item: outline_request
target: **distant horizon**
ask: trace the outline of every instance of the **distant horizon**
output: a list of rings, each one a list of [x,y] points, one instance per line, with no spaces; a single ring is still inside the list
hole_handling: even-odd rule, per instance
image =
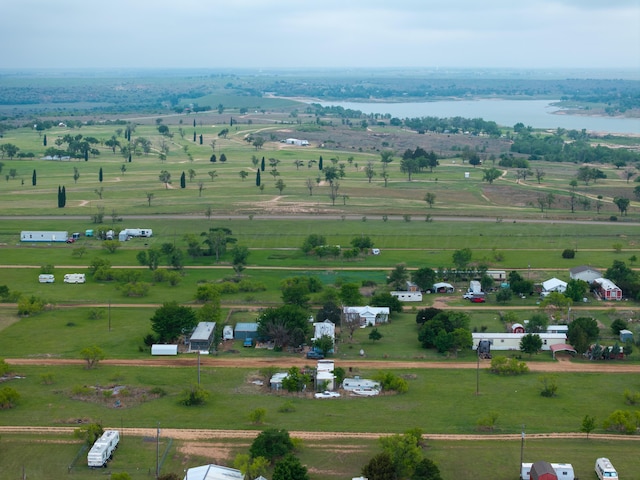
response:
[[[621,80],[640,80],[640,70],[632,67],[609,68],[605,67],[547,67],[525,68],[502,67],[354,67],[270,67],[266,68],[250,67],[68,67],[35,67],[13,68],[0,67],[0,78],[25,75],[80,76],[102,76],[116,78],[120,75],[131,76],[142,74],[189,75],[197,74],[204,75],[218,74],[235,75],[261,75],[298,74],[303,75],[340,74],[346,76],[357,76],[364,73],[370,73],[406,75],[423,75],[428,77],[503,78],[531,79],[586,78]]]
[[[204,65],[215,65],[225,69],[251,68],[267,70],[294,68],[378,68],[456,68],[461,64],[473,68],[504,68],[543,69],[566,68],[640,69],[640,2],[635,0],[534,0],[515,2],[504,0],[448,0],[387,0],[302,2],[298,0],[242,0],[234,2],[187,0],[176,2],[168,0],[117,0],[88,2],[84,0],[25,0],[3,4],[3,27],[0,31],[0,43],[4,46],[2,65],[9,69],[72,68],[200,68]]]

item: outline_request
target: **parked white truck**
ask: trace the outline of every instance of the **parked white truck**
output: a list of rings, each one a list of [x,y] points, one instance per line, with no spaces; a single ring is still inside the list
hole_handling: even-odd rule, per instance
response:
[[[113,458],[113,454],[117,447],[119,442],[119,431],[115,430],[106,430],[100,438],[96,440],[96,441],[88,453],[87,458],[88,466],[94,468],[99,468],[106,467],[108,461]]]

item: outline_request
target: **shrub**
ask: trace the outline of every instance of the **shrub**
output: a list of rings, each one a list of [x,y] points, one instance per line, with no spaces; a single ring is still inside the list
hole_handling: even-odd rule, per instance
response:
[[[541,396],[548,397],[555,397],[558,389],[557,381],[557,377],[554,375],[544,375],[539,378],[542,388],[541,392]]]
[[[640,392],[632,392],[628,390],[624,390],[624,395],[625,403],[629,405],[635,405],[639,403],[640,403]]]
[[[285,402],[278,408],[278,412],[283,413],[292,413],[296,411],[296,408],[292,401],[289,400]]]
[[[572,259],[575,258],[575,250],[573,249],[564,249],[562,253],[562,258],[568,259]]]
[[[502,356],[497,356],[493,358],[492,357],[490,371],[499,375],[518,375],[523,374],[529,371],[529,369],[525,362],[520,361],[514,358],[507,359],[506,357]]]
[[[490,412],[485,416],[480,418],[476,423],[476,429],[479,431],[483,431],[485,432],[490,431],[494,431],[496,427],[498,416],[499,416],[497,412]]]
[[[209,396],[209,392],[208,392],[199,385],[192,385],[191,387],[184,390],[181,397],[180,404],[187,406],[194,406],[203,405],[207,400]]]
[[[249,419],[253,425],[260,425],[264,423],[264,420],[266,416],[267,411],[263,408],[258,408],[249,413]]]

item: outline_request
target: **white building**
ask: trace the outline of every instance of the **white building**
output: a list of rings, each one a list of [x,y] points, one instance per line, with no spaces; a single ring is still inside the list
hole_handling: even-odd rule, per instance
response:
[[[526,333],[501,333],[472,333],[473,344],[472,349],[476,350],[480,340],[489,340],[492,351],[515,351],[520,350],[520,342]],[[566,333],[538,333],[542,341],[542,351],[550,351],[552,345],[565,344],[567,339]]]
[[[378,324],[387,323],[389,318],[389,307],[354,306],[344,307],[343,314],[346,321],[359,321],[361,326],[374,326]]]
[[[421,302],[423,299],[421,291],[391,291],[390,294],[394,297],[403,302]]]
[[[335,343],[335,324],[329,320],[324,320],[326,321],[313,323],[314,331],[314,335],[312,341],[319,339],[323,336],[330,336]]]
[[[308,146],[309,144],[308,140],[304,140],[293,138],[288,138],[284,140],[284,143],[291,145],[302,146]]]
[[[342,384],[342,388],[347,391],[352,391],[358,389],[370,388],[371,389],[380,389],[380,383],[376,381],[369,379],[365,379],[357,377],[352,378],[345,378]]]
[[[217,465],[205,465],[197,467],[191,468],[187,470],[184,480],[244,480],[245,476],[239,470]]]
[[[542,283],[542,295],[545,296],[553,292],[563,293],[566,291],[567,283],[554,277]]]
[[[570,278],[576,280],[582,280],[590,284],[593,283],[595,279],[602,277],[602,274],[598,271],[588,266],[579,266],[570,269]]]

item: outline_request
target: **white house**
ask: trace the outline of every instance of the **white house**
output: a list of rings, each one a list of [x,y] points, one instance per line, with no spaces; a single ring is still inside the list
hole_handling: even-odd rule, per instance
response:
[[[212,464],[210,465],[205,465],[188,469],[183,480],[244,480],[245,477],[240,470],[234,469],[227,467]]]
[[[597,278],[601,278],[602,274],[598,271],[588,266],[579,266],[570,269],[570,278],[576,280],[582,280],[590,284],[592,284]]]
[[[473,344],[472,349],[476,351],[480,340],[489,340],[492,351],[513,351],[520,350],[520,341],[527,333],[488,333],[472,333]],[[562,344],[566,343],[567,335],[562,333],[538,333],[542,341],[542,346],[541,350],[546,351],[550,351],[552,345]]]
[[[304,140],[293,138],[289,138],[285,139],[284,143],[292,145],[301,146],[308,146],[309,144],[308,140]]]
[[[567,283],[554,277],[546,281],[542,282],[542,295],[545,296],[552,292],[564,293],[566,291]]]
[[[343,314],[346,321],[359,321],[362,326],[375,326],[376,324],[387,323],[389,318],[389,307],[354,306],[344,307]]]
[[[313,323],[314,331],[314,335],[312,341],[319,339],[323,336],[330,336],[335,343],[335,324],[329,320],[324,320],[326,321]]]

